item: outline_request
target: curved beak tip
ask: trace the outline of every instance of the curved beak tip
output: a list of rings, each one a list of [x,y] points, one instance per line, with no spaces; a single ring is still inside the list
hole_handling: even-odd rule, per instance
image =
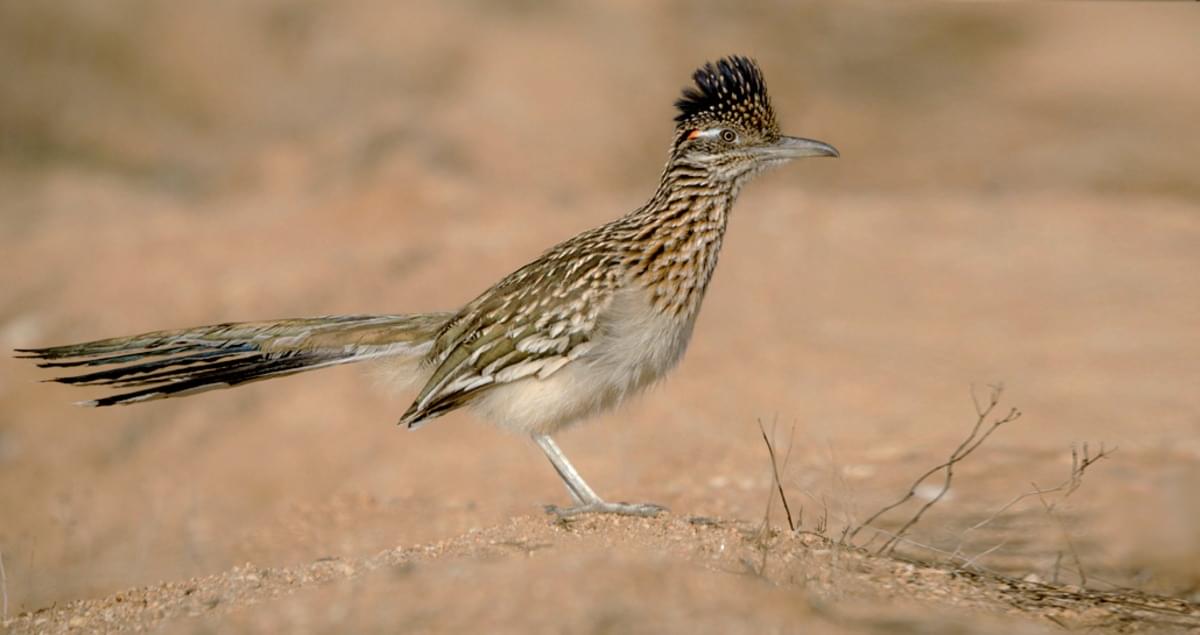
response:
[[[797,137],[782,137],[778,144],[781,149],[796,157],[829,157],[836,158],[840,157],[840,153],[834,146],[821,141]]]

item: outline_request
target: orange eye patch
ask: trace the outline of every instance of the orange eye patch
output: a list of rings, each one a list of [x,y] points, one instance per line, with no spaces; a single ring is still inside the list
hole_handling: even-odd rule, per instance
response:
[[[698,129],[690,131],[686,138],[688,140],[693,140],[701,135],[701,131]]]

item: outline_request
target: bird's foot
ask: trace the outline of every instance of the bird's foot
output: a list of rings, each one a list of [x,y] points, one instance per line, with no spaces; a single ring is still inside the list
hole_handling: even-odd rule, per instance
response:
[[[563,520],[572,518],[586,514],[612,514],[645,517],[652,517],[668,511],[666,507],[650,503],[612,503],[601,501],[597,501],[570,507],[562,508],[555,505],[546,505],[544,509],[547,513],[555,515],[558,519]]]

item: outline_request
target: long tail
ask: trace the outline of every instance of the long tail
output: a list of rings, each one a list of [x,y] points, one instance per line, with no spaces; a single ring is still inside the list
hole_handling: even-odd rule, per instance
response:
[[[107,406],[180,396],[341,364],[387,357],[413,358],[426,354],[438,329],[452,316],[448,313],[377,316],[333,316],[258,322],[230,323],[169,331],[158,331],[137,335],[41,349],[18,349],[19,357],[43,360],[37,365],[50,368],[108,368],[48,380],[75,385],[136,389],[84,402],[79,405]]]

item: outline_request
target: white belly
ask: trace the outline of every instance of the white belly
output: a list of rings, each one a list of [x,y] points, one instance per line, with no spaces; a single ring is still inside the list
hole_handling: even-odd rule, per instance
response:
[[[652,311],[644,293],[640,289],[621,292],[600,320],[594,347],[585,355],[572,361],[545,379],[530,377],[487,390],[472,403],[472,407],[482,416],[503,428],[526,434],[551,434],[571,424],[613,407],[661,378],[678,363],[686,348],[694,323],[694,316],[665,316]]]

